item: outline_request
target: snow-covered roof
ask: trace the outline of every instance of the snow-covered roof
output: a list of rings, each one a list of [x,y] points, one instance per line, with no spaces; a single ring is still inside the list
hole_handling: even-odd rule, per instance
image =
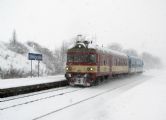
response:
[[[110,53],[115,55],[127,57],[127,55],[125,53],[117,51],[107,48],[101,47],[97,47],[97,50],[102,51],[104,53]]]
[[[134,56],[128,55],[129,58],[140,60],[142,61],[142,59],[136,56]]]

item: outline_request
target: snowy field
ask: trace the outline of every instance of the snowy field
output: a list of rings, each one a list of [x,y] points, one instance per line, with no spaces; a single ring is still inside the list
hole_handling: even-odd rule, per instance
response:
[[[56,91],[42,93],[44,94],[33,95],[29,97],[23,97],[18,99],[6,98],[7,99],[12,99],[7,101],[1,102],[5,99],[1,99],[0,106],[0,120],[166,120],[166,70],[158,71],[160,70],[151,70],[139,75],[113,79],[109,81],[102,83],[101,85],[88,88],[71,87],[67,87],[52,89]]]

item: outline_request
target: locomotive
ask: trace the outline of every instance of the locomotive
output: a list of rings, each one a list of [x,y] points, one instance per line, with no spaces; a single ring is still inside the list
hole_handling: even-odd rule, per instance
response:
[[[67,54],[66,71],[65,76],[68,81],[69,85],[74,86],[74,85],[89,86],[94,85],[105,79],[109,77],[125,74],[131,74],[141,72],[143,71],[143,62],[140,58],[127,55],[127,54],[113,50],[104,48],[103,47],[93,46],[89,41],[82,39],[77,39],[76,43],[73,48],[68,49]]]

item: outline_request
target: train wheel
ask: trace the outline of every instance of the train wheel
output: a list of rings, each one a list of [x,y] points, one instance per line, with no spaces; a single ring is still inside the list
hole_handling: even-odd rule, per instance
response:
[[[105,78],[107,80],[109,76],[104,76],[104,80]]]
[[[103,77],[102,75],[100,78],[100,83],[104,81],[105,79],[104,75]]]
[[[96,79],[92,84],[94,86],[98,85],[100,80],[100,78],[98,76]]]

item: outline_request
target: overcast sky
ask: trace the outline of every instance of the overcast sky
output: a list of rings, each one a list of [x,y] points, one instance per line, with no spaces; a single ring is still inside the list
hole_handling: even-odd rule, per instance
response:
[[[46,47],[53,49],[61,44],[63,40],[68,40],[72,38],[78,34],[84,34],[90,37],[96,36],[97,40],[99,44],[104,44],[105,47],[109,43],[116,42],[122,44],[123,47],[128,48],[134,48],[140,51],[147,51],[158,55],[165,49],[166,45],[166,0],[0,0],[0,41],[8,41],[11,37],[13,30],[16,29],[17,36],[19,41],[24,42],[29,40],[37,42]]]

